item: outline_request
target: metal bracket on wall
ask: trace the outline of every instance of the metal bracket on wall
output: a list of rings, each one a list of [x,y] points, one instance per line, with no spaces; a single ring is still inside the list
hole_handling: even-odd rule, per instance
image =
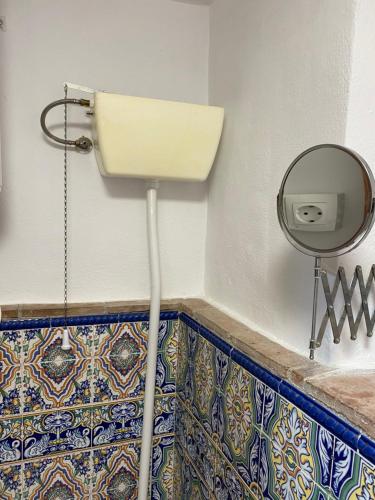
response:
[[[340,343],[341,335],[346,319],[348,319],[351,340],[356,340],[359,327],[364,316],[366,331],[368,337],[372,337],[375,324],[375,305],[370,313],[369,298],[371,292],[375,286],[375,265],[372,266],[368,277],[365,283],[361,266],[356,266],[353,277],[349,286],[344,267],[339,267],[331,290],[326,270],[320,268],[320,261],[315,263],[315,275],[313,314],[312,327],[310,345],[310,359],[314,359],[314,350],[320,347],[329,322],[332,330],[334,344]],[[317,299],[318,295],[317,290],[319,278],[321,282],[326,303],[326,311],[322,319],[317,337],[315,338],[316,321],[317,311]],[[335,301],[340,285],[345,303],[338,320],[335,309]],[[356,317],[354,317],[352,302],[357,287],[359,290],[360,303]]]

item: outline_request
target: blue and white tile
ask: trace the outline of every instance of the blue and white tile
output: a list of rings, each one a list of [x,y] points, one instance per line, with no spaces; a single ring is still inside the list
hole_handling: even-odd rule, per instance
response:
[[[24,362],[33,364],[36,363],[58,363],[64,360],[71,359],[79,359],[91,357],[91,346],[86,336],[81,335],[77,333],[76,327],[68,326],[71,349],[67,351],[62,350],[62,341],[64,328],[60,327],[26,330],[24,333],[24,342],[23,346],[24,354]]]
[[[137,397],[143,394],[145,384],[146,352],[131,354],[126,353],[122,356],[115,356],[104,358],[94,358],[93,395],[93,402],[103,402]]]
[[[133,440],[138,439],[142,436],[143,413],[143,400],[131,400],[112,404],[99,406],[92,408],[92,420],[93,432],[92,441],[94,446],[104,445],[126,440]],[[175,398],[171,396],[166,397],[155,397],[154,435],[159,435],[174,432],[174,406]]]
[[[83,448],[88,448],[91,444],[91,412],[89,408],[80,408],[82,409],[61,410],[49,413],[25,416],[23,420],[23,432],[24,436],[23,459],[31,459],[37,457],[59,452],[71,452]]]
[[[14,415],[19,415],[23,411],[22,388],[22,368],[17,365],[9,365],[4,361],[0,361],[0,417],[8,417]]]
[[[9,464],[4,466],[0,466],[0,498],[3,500],[20,500],[22,492],[22,479],[21,462],[16,464]]]
[[[63,407],[76,406],[90,403],[92,401],[91,396],[92,365],[90,359],[60,359],[56,358],[53,362],[35,362],[32,364],[25,364],[23,368],[23,390],[24,412],[33,412]]]
[[[195,351],[195,356],[192,361],[193,379],[192,383],[193,391],[193,397],[191,403],[191,408],[194,415],[204,426],[208,432],[212,432],[211,425],[211,407],[216,391],[215,360],[215,349],[209,342],[199,335],[197,339]]]
[[[270,435],[270,429],[274,420],[277,416],[277,414],[279,407],[280,397],[274,390],[269,387],[265,385],[264,388],[263,402],[262,423],[262,428],[264,432],[268,435]]]
[[[241,475],[246,482],[251,481],[254,474],[252,470],[253,464],[252,454],[257,447],[257,443],[259,439],[259,431],[254,424],[258,415],[257,404],[262,406],[261,402],[257,402],[256,380],[252,375],[239,365],[232,361],[225,385],[222,401],[223,406],[222,412],[224,420],[224,432],[222,437],[221,448],[223,453]]]
[[[334,439],[332,434],[324,428],[319,425],[315,425],[313,429],[315,431],[315,435],[311,439],[312,442],[311,447],[315,457],[314,481],[325,489],[329,490],[331,483],[331,478],[333,469]]]
[[[77,499],[88,500],[90,497],[90,492],[92,469],[91,455],[89,451],[74,453],[69,453],[62,456],[53,457],[49,456],[30,462],[25,463],[24,468],[24,486],[23,499],[63,499],[70,500]]]
[[[176,361],[171,358],[166,352],[159,351],[157,355],[156,380],[155,386],[155,390],[157,394],[166,394],[175,393],[176,389]]]
[[[334,450],[332,468],[331,487],[334,497],[339,499],[346,498],[350,490],[355,489],[360,483],[360,474],[359,469],[361,460],[357,453],[340,440],[336,438],[334,444]]]
[[[273,442],[267,436],[263,435],[261,442],[261,446],[258,482],[263,498],[275,500],[283,500],[307,498],[317,500],[317,499],[328,498],[328,494],[314,482],[314,466],[311,458],[305,454],[301,461],[301,454],[298,458],[298,450],[293,446],[287,446],[281,453],[277,443]],[[297,446],[301,441],[297,440],[295,444]]]
[[[111,498],[116,499],[137,500],[137,487],[139,466],[140,448],[139,443],[126,443],[118,446],[108,446],[93,450],[93,477],[92,500],[105,500]]]
[[[254,498],[249,489],[244,484],[234,468],[229,465],[225,459],[220,459],[220,454],[217,463],[214,481],[214,495],[216,499],[235,500],[249,500]]]
[[[354,459],[355,465],[356,465],[353,470],[353,477],[351,483],[349,483],[341,489],[341,495],[347,495],[347,498],[351,499],[366,500],[375,498],[375,465],[368,462],[368,461],[357,455]]]
[[[23,331],[19,330],[9,330],[7,331],[0,331],[0,362],[5,362],[6,365],[20,365],[22,358]]]
[[[206,485],[211,492],[214,490],[214,478],[217,453],[216,449],[208,438],[206,433],[200,425],[196,425],[194,428],[194,438],[196,445],[196,460],[194,463],[195,468],[204,481]]]
[[[103,405],[92,408],[92,421],[93,431],[92,440],[93,446],[105,445],[125,440],[129,440],[140,439],[142,428],[143,410],[141,401],[127,401],[116,404]]]
[[[0,465],[8,462],[19,461],[22,457],[22,445],[23,427],[21,418],[14,418],[10,419],[0,419]]]
[[[148,331],[146,322],[125,322],[123,323],[115,323],[107,325],[97,325],[94,331],[94,355],[101,358],[104,357],[108,358],[115,357],[127,357],[139,353],[145,353],[147,350],[147,339]]]
[[[154,435],[159,435],[173,433],[175,430],[175,405],[176,401],[175,396],[170,396],[166,395],[161,397],[159,396],[155,398],[154,407]]]
[[[153,493],[153,498],[158,499],[169,499],[173,498],[174,465],[174,436],[169,436],[167,437],[157,438],[153,440],[152,462],[151,477],[153,483],[152,487]]]

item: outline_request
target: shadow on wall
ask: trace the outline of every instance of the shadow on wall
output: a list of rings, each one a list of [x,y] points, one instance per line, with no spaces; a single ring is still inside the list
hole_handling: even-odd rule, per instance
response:
[[[313,273],[314,259],[299,252],[290,246],[282,254],[278,253],[277,265],[273,265],[273,271],[272,282],[275,289],[274,292],[279,301],[278,306],[279,310],[285,312],[289,317],[294,318],[294,323],[299,332],[300,338],[293,341],[303,353],[307,354],[310,334],[313,293]]]

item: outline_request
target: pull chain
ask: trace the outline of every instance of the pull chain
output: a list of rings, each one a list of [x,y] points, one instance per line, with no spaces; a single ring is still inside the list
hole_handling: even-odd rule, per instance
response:
[[[64,327],[62,343],[62,350],[70,350],[71,346],[69,340],[69,336],[67,324],[68,295],[68,199],[67,186],[68,182],[67,159],[67,145],[65,142],[64,147],[64,217]],[[64,139],[67,140],[67,105],[65,102],[64,109]],[[67,98],[68,89],[66,83],[64,86],[64,96],[66,100]]]

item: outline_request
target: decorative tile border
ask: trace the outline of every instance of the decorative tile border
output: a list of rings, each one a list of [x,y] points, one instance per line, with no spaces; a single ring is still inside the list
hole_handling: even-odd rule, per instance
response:
[[[272,498],[282,498],[286,487],[278,479],[279,468],[291,467],[295,474],[307,474],[292,447],[280,448],[279,461],[274,464],[278,430],[293,423],[301,427],[301,437],[310,449],[313,462],[311,498],[350,498],[375,497],[375,443],[332,412],[284,380],[265,369],[186,314],[173,311],[162,311],[161,321],[181,319],[179,345],[171,331],[161,332],[159,340],[158,393],[165,402],[160,414],[159,429],[160,439],[173,439],[174,421],[174,408],[167,409],[174,397],[174,378],[182,405],[191,416],[190,423],[194,428],[192,441],[183,445],[195,451],[195,458],[183,472],[189,483],[189,491],[203,498],[216,498],[228,490],[236,498],[260,498],[265,494]],[[126,446],[140,435],[135,432],[122,441],[103,441],[102,445],[93,444],[93,409],[142,400],[141,393],[132,398],[125,394],[118,401],[113,392],[106,395],[104,376],[99,400],[94,400],[94,360],[113,359],[116,365],[116,356],[99,356],[98,328],[104,331],[107,325],[130,322],[148,322],[148,313],[126,313],[73,317],[68,318],[67,325],[73,329],[77,346],[73,356],[58,361],[59,369],[54,371],[55,384],[59,385],[74,358],[77,367],[86,362],[90,364],[85,382],[79,392],[69,393],[70,407],[53,401],[44,408],[37,403],[37,385],[28,393],[23,390],[27,368],[35,365],[28,358],[30,349],[24,350],[25,332],[62,328],[65,321],[62,317],[30,320],[12,320],[0,323],[0,356],[5,394],[0,397],[0,448],[7,458],[0,466],[0,497],[15,498],[14,491],[23,492],[31,471],[26,471],[27,464],[64,460],[74,457],[77,466],[85,467],[85,454],[89,453],[90,475],[95,462],[94,456],[95,450]],[[58,435],[57,431],[50,437],[52,449],[47,444],[43,455],[36,454],[28,458],[33,445],[45,435],[41,421],[58,412],[77,413],[82,409],[92,414],[89,426],[71,426]],[[162,498],[171,491],[171,464],[182,459],[170,443],[155,450],[155,460],[159,463],[161,456],[165,485],[161,484],[160,476],[153,476],[153,491]],[[228,427],[235,429],[226,419],[236,417],[237,399],[229,397],[231,387],[236,387],[232,396],[239,395],[243,405],[249,404],[252,424],[250,435],[245,437],[253,456],[249,462],[246,450],[242,449],[240,428],[228,435]],[[35,353],[40,358],[35,366],[48,373],[55,362],[53,338],[47,362],[37,347]],[[90,432],[90,447],[68,446],[64,452],[57,450],[59,445],[65,446],[64,440],[82,442]],[[210,394],[206,401],[196,389],[200,386]],[[318,457],[325,453],[329,459],[325,466]],[[100,498],[90,485],[90,498]],[[145,351],[140,347],[134,350],[135,357]],[[222,472],[213,476],[209,473],[219,467]],[[252,387],[250,392],[241,392],[248,384]],[[103,417],[108,430],[110,423],[103,412]],[[178,441],[182,439],[181,430],[177,427]],[[212,360],[212,371],[207,364],[208,358]],[[247,372],[253,379],[246,384]],[[343,466],[334,468],[334,462]],[[209,409],[214,409],[214,419]],[[247,423],[241,417],[238,422]],[[17,424],[21,430],[16,432]]]
[[[149,312],[132,312],[130,313],[107,314],[99,315],[71,316],[66,319],[66,324],[69,326],[90,325],[112,323],[134,322],[143,321],[149,321]],[[65,326],[65,317],[45,317],[47,318],[33,319],[26,319],[22,320],[18,319],[0,322],[0,331],[13,330],[20,330],[44,328],[57,327]],[[177,320],[179,315],[178,311],[161,311],[160,316],[160,321],[173,320]]]
[[[183,312],[180,316],[182,322],[178,360],[177,382],[178,400],[185,411],[177,410],[176,439],[186,451],[191,448],[194,438],[188,442],[182,437],[183,431],[189,437],[189,426],[201,427],[208,435],[219,453],[227,458],[233,474],[242,480],[257,498],[309,498],[320,499],[329,498],[344,499],[375,498],[375,443],[341,418],[289,383],[265,369]],[[210,409],[202,412],[197,404],[203,394],[200,384],[201,375],[193,370],[206,357],[203,377],[206,381],[205,404],[211,404]],[[211,379],[216,381],[215,395],[211,398]],[[192,421],[186,429],[186,414],[191,414]],[[203,340],[209,342],[203,350],[199,347]],[[196,459],[190,456],[190,460],[196,468]],[[261,419],[257,409],[260,405]],[[236,404],[236,394],[240,397]],[[245,442],[248,448],[244,451]],[[188,361],[184,363],[184,355]]]
[[[67,323],[73,347],[69,352],[61,350],[62,328],[65,322],[64,318],[58,317],[28,320],[11,320],[0,323],[0,498],[8,499],[50,498],[55,497],[93,499],[110,498],[137,498],[138,465],[143,415],[143,398],[149,314],[142,312],[69,317]],[[153,463],[150,484],[156,498],[170,498],[173,485],[175,382],[177,360],[178,326],[178,313],[173,311],[161,312],[158,349],[157,381],[155,401]]]

